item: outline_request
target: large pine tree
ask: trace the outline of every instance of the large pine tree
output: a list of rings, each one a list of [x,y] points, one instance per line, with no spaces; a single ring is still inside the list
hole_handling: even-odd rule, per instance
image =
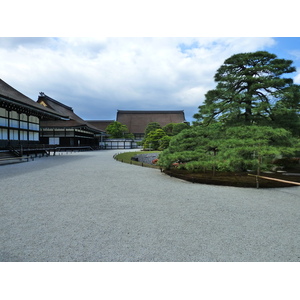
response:
[[[297,71],[290,60],[282,59],[278,59],[276,55],[264,51],[260,51],[252,53],[243,53],[234,55],[225,60],[224,64],[217,71],[214,78],[217,83],[216,88],[207,92],[203,106],[199,106],[199,113],[194,115],[198,123],[202,123],[206,124],[215,121],[221,121],[223,124],[234,125],[268,124],[280,119],[275,117],[279,114],[281,121],[283,111],[280,107],[284,108],[286,114],[292,115],[297,119],[297,114],[299,107],[299,98],[295,96],[300,90],[298,85],[294,85],[292,79],[283,75]],[[282,102],[280,106],[276,105],[278,101]],[[289,101],[284,100],[289,98]]]

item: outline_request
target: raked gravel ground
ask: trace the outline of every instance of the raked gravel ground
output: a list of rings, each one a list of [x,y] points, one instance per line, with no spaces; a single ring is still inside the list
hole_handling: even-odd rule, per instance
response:
[[[116,152],[111,150],[74,153],[40,158],[25,163],[0,166],[0,261],[52,262],[67,261],[77,262],[144,261],[174,262],[255,261],[277,261],[300,262],[300,187],[273,189],[251,189],[195,184],[172,178],[155,169],[144,168],[115,161],[112,156]]]

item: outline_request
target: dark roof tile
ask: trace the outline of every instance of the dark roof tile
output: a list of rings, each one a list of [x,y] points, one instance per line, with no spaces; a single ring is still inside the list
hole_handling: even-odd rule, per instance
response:
[[[100,130],[96,127],[91,124],[87,121],[84,120],[74,113],[73,109],[71,107],[64,104],[50,97],[43,93],[40,93],[37,102],[47,106],[48,107],[61,114],[67,115],[70,120],[50,121],[44,121],[41,123],[42,127],[86,127],[90,129],[91,131],[96,132],[102,132],[102,130]]]
[[[174,110],[166,111],[156,110],[158,111],[153,110],[149,111],[139,110],[117,110],[117,121],[121,123],[126,125],[131,133],[144,133],[146,128],[149,123],[154,122],[159,123],[162,127],[170,123],[181,123],[185,122],[184,110]]]
[[[0,80],[0,96],[8,101],[11,101],[18,105],[22,106],[29,107],[33,110],[37,110],[44,113],[54,115],[57,117],[61,117],[63,118],[66,116],[64,115],[54,111],[50,108],[45,107],[36,102],[23,94],[11,86],[9,85],[1,79]]]

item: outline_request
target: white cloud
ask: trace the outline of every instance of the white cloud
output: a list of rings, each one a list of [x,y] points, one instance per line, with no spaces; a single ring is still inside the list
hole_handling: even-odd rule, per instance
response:
[[[0,69],[2,79],[33,99],[37,99],[38,92],[42,91],[52,97],[73,107],[78,114],[84,111],[84,118],[107,118],[102,114],[112,110],[114,114],[116,109],[182,109],[194,107],[196,112],[198,107],[204,99],[204,94],[215,85],[213,77],[218,67],[232,54],[259,50],[274,43],[274,39],[268,38],[90,38],[4,39],[0,39],[0,59],[2,63]],[[93,108],[89,113],[87,109],[89,106]]]
[[[288,52],[293,56],[295,60],[300,60],[300,50],[293,50]]]
[[[293,79],[295,84],[299,84],[300,86],[300,74],[298,71],[298,74],[293,78],[295,79]]]

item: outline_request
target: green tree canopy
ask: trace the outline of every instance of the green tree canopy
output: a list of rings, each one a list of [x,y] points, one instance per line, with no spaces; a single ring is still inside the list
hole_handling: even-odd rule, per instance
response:
[[[156,150],[160,149],[160,142],[166,135],[165,131],[161,129],[155,129],[157,130],[150,131],[146,137],[143,145],[145,149],[149,149]],[[165,138],[164,141],[165,142],[166,142]]]
[[[273,121],[275,127],[281,127],[291,131],[295,136],[300,136],[300,122],[299,115],[300,103],[299,105],[300,97],[300,89],[298,85],[294,85],[283,95],[281,100],[277,101],[273,107],[271,114],[271,118],[274,122]]]
[[[203,170],[212,167],[214,163],[214,157],[217,151],[218,141],[222,135],[223,130],[220,122],[209,126],[196,126],[183,130],[177,135],[171,138],[168,148],[162,152],[159,158],[159,165],[167,169],[171,167],[174,162],[182,163],[182,167],[185,168],[194,170],[195,169]]]
[[[168,136],[172,136],[173,134],[173,128],[175,124],[176,123],[170,123],[162,127],[162,128],[166,133]]]
[[[117,121],[115,121],[111,123],[106,127],[106,131],[109,135],[110,133],[111,138],[133,138],[133,135],[129,133],[127,126]]]
[[[190,127],[188,123],[170,123],[162,127],[162,128],[166,133],[168,136],[172,136],[176,135],[181,132],[181,131]]]
[[[164,150],[168,148],[171,138],[172,137],[168,135],[164,135],[159,141],[159,145],[158,150]]]
[[[172,164],[176,162],[182,163],[179,167],[191,170],[205,170],[242,171],[249,169],[260,171],[263,168],[268,168],[271,161],[281,155],[293,155],[295,152],[299,143],[297,139],[292,137],[290,132],[282,128],[274,128],[267,126],[247,125],[230,127],[225,127],[220,123],[215,123],[207,126],[195,126],[190,129],[184,130],[179,134],[173,137],[170,142],[169,147],[160,154],[159,159],[159,165],[167,169],[172,167]]]
[[[256,170],[258,175],[259,175],[261,169],[266,169],[270,168],[270,163],[277,157],[293,155],[296,151],[299,144],[298,139],[292,137],[291,133],[283,128],[275,128],[268,126],[259,126],[253,125],[251,126],[240,126],[227,128],[224,136],[225,138],[221,140],[219,147],[219,158],[225,168],[232,171],[237,170],[245,171],[248,169]]]
[[[282,115],[286,114],[295,118],[295,121],[298,125],[299,93],[299,86],[293,84],[293,80],[283,75],[297,71],[292,65],[292,60],[278,59],[276,55],[263,51],[257,52],[236,54],[225,60],[224,64],[217,70],[214,78],[217,83],[216,88],[207,92],[205,96],[205,100],[203,105],[199,106],[199,112],[193,116],[197,119],[197,123],[208,124],[214,121],[220,121],[227,125],[239,125],[262,124],[272,121],[274,124],[282,121]]]
[[[160,129],[162,128],[160,124],[157,122],[150,122],[147,126],[145,130],[145,137],[147,137],[148,133],[152,131],[155,131],[156,129]]]
[[[181,131],[190,127],[191,126],[187,123],[175,123],[173,127],[172,134],[172,135],[176,135],[180,133]]]

